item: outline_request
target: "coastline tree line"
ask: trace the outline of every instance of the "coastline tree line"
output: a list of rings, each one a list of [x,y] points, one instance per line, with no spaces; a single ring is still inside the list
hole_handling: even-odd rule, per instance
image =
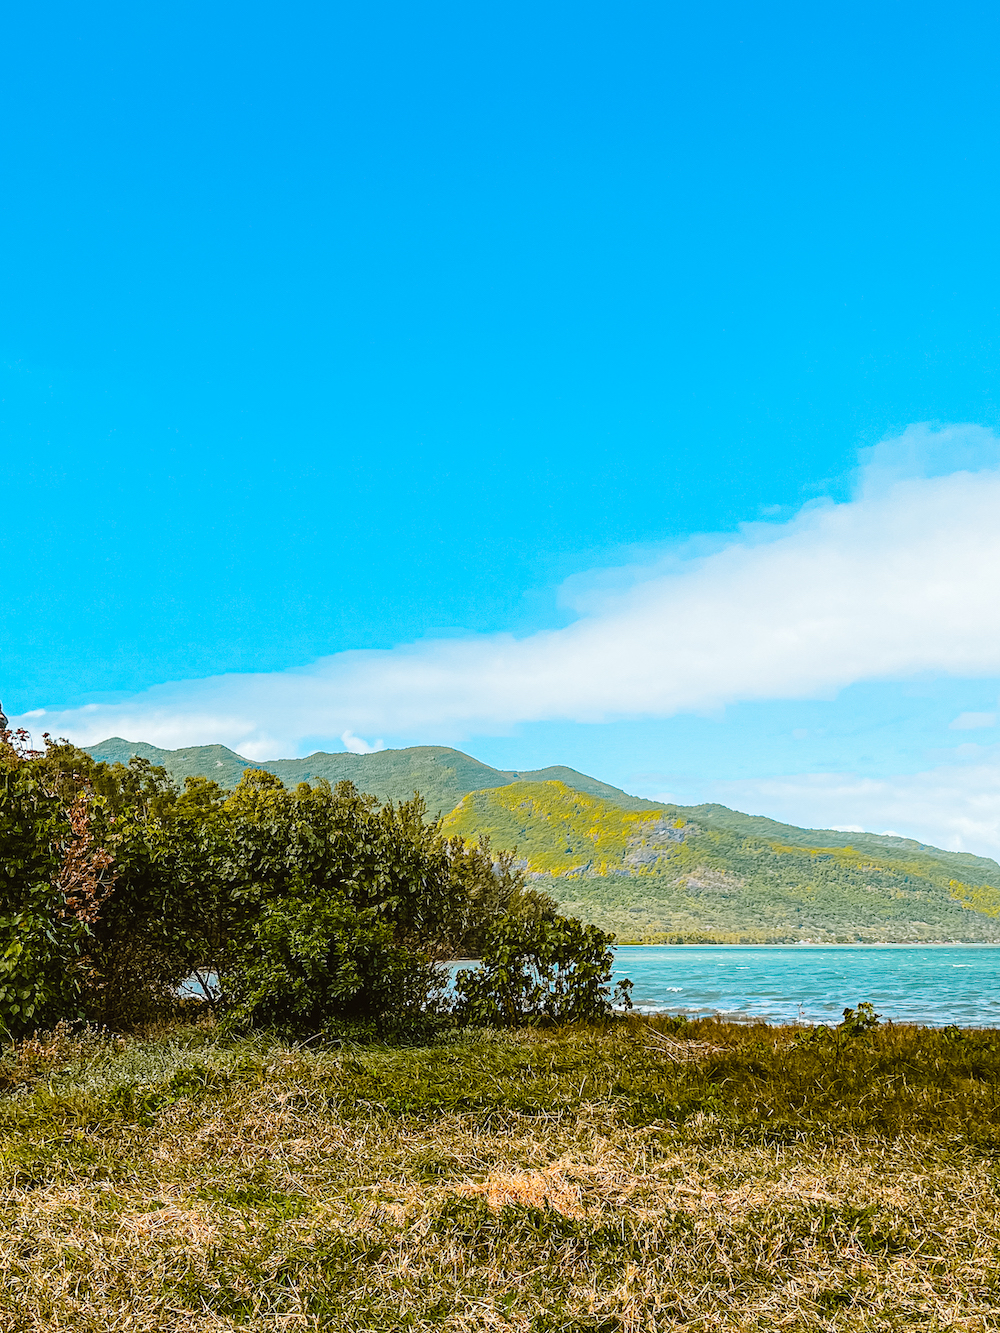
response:
[[[177,1011],[179,984],[195,989],[233,1031],[260,1028],[300,1037],[320,1033],[359,1037],[420,1037],[450,1023],[498,1026],[593,1019],[628,1001],[628,982],[611,992],[612,936],[559,914],[553,900],[527,887],[510,854],[445,834],[420,799],[382,805],[349,784],[303,783],[290,791],[271,773],[249,769],[231,792],[204,778],[187,778],[182,787],[143,759],[108,766],[66,742],[46,741],[45,751],[29,750],[25,733],[0,732],[0,1024],[11,1038],[66,1020],[82,1020],[128,1030]],[[461,970],[450,987],[443,963],[452,958],[478,958],[481,964]]]

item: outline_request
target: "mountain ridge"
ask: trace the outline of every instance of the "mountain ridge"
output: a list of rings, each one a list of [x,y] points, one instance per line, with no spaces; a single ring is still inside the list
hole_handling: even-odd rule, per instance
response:
[[[245,768],[259,768],[279,776],[286,785],[321,779],[334,783],[345,779],[382,800],[405,801],[419,790],[432,813],[448,814],[468,792],[523,781],[565,781],[576,789],[637,808],[655,808],[657,804],[633,795],[562,765],[527,771],[499,770],[448,746],[422,746],[383,750],[361,755],[350,752],[317,752],[301,759],[252,761],[219,744],[167,750],[145,743],[113,737],[85,749],[97,761],[126,763],[134,754],[164,768],[178,782],[189,776],[207,776],[225,787],[234,787]]]
[[[497,849],[515,850],[536,884],[569,911],[616,933],[620,939],[655,942],[777,942],[801,939],[864,941],[962,940],[1000,943],[1000,865],[990,858],[950,851],[898,836],[802,828],[712,803],[684,806],[647,800],[561,765],[530,771],[498,770],[450,746],[423,746],[365,754],[317,752],[302,759],[254,762],[221,745],[170,750],[114,737],[86,749],[97,760],[126,763],[133,753],[163,767],[177,780],[204,775],[232,788],[246,768],[262,768],[286,782],[348,780],[383,801],[401,801],[420,791],[432,814],[441,813],[448,831],[474,837],[488,833]]]

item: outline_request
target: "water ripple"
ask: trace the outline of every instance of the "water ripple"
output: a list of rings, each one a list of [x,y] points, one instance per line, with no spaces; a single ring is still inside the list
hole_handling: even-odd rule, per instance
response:
[[[634,982],[633,1001],[638,1011],[684,1013],[692,1016],[722,1013],[761,1017],[770,1022],[838,1022],[844,1008],[869,1000],[884,1018],[929,1025],[1000,1026],[1000,946],[955,945],[925,946],[791,946],[622,946],[617,949],[615,977],[628,976]]]

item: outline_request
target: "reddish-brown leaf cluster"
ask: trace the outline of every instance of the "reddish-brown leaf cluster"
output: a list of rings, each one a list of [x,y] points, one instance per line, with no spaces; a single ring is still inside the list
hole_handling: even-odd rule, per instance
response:
[[[66,812],[72,829],[71,836],[63,846],[62,860],[55,882],[64,899],[64,913],[90,925],[97,920],[101,904],[113,888],[117,875],[110,870],[115,860],[109,851],[97,845],[90,823],[88,792],[83,790]],[[44,737],[46,752],[32,748],[30,732],[21,729],[0,731],[0,749],[6,750],[6,761],[21,764],[43,758],[53,744],[48,732]],[[74,779],[80,783],[80,774],[73,774]]]
[[[67,913],[88,924],[96,922],[101,903],[113,887],[116,875],[109,873],[114,857],[105,849],[96,846],[90,823],[86,796],[81,794],[69,809],[68,813],[73,831],[60,867],[57,884],[64,897]]]

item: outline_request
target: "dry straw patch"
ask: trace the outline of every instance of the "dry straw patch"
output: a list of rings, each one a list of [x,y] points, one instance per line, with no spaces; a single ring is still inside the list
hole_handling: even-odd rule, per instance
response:
[[[122,1218],[122,1229],[133,1236],[154,1239],[165,1245],[187,1243],[203,1249],[218,1236],[218,1228],[207,1223],[199,1213],[171,1205],[166,1205],[150,1212],[138,1213]]]
[[[566,1217],[580,1218],[584,1215],[581,1199],[581,1188],[567,1178],[562,1168],[556,1166],[544,1171],[513,1172],[509,1171],[492,1171],[482,1182],[470,1182],[456,1187],[456,1193],[468,1197],[482,1197],[494,1211],[500,1211],[505,1205],[515,1204],[538,1209],[551,1209]]]

